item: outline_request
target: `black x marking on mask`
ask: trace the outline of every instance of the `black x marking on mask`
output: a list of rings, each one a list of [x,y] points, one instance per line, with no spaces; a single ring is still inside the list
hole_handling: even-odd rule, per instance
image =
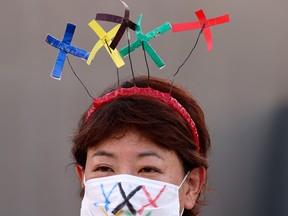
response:
[[[120,191],[121,194],[124,200],[123,202],[116,206],[116,207],[112,212],[113,214],[117,214],[126,204],[129,210],[132,215],[136,215],[136,211],[133,206],[129,201],[136,193],[138,191],[143,187],[141,185],[136,187],[135,189],[128,194],[128,196],[127,197],[122,187],[121,183],[118,183],[118,184]]]

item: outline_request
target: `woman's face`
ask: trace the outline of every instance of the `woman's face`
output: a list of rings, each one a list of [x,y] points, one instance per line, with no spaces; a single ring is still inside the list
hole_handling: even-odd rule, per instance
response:
[[[88,150],[85,174],[86,179],[96,178],[120,174],[128,174],[141,177],[168,182],[176,185],[180,184],[184,176],[183,168],[176,154],[175,153],[159,147],[154,143],[135,132],[128,132],[120,137],[114,136],[100,143],[95,147]]]
[[[137,131],[129,131],[122,136],[113,136],[101,142],[96,146],[88,150],[86,165],[84,173],[79,170],[78,171],[81,181],[83,181],[83,174],[85,174],[85,180],[120,174],[127,174],[145,178],[167,182],[176,185],[180,185],[185,175],[180,160],[174,152],[158,147],[156,144],[142,136]],[[179,197],[181,210],[184,207],[189,209],[193,207],[196,199],[192,199],[193,195],[195,196],[195,191],[197,191],[199,186],[199,175],[196,169],[191,172],[179,191]],[[185,203],[189,201],[189,205]]]

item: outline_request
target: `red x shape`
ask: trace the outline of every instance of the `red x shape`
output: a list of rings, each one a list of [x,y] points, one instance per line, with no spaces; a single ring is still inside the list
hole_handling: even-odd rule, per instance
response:
[[[162,189],[159,192],[157,196],[153,199],[150,194],[147,190],[145,186],[142,186],[142,190],[143,190],[149,202],[149,203],[142,206],[138,211],[139,214],[141,215],[146,207],[150,206],[150,205],[154,207],[155,208],[157,208],[158,207],[156,203],[156,202],[160,197],[162,193],[163,193],[166,188],[166,185],[164,185]]]
[[[213,48],[213,44],[212,33],[210,29],[211,26],[213,26],[229,22],[230,20],[230,18],[228,14],[207,20],[207,19],[202,9],[199,10],[195,12],[195,13],[199,21],[197,22],[188,22],[184,23],[172,24],[172,30],[173,32],[177,32],[191,30],[199,29],[204,28],[203,31],[204,35],[207,45],[208,51],[211,51]]]

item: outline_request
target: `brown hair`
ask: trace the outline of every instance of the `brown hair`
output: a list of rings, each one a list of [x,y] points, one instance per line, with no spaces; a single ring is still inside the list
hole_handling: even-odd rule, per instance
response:
[[[174,151],[177,155],[182,163],[184,172],[185,173],[197,167],[201,167],[208,168],[207,154],[210,147],[210,138],[205,123],[204,115],[200,107],[194,99],[184,90],[174,85],[170,96],[175,98],[187,111],[195,123],[198,132],[200,144],[200,149],[198,153],[191,130],[186,120],[173,109],[163,102],[153,98],[142,96],[131,96],[118,98],[102,106],[98,109],[85,121],[87,112],[84,113],[80,121],[78,129],[74,137],[74,145],[72,151],[76,164],[81,165],[85,170],[86,159],[88,150],[109,137],[118,133],[124,133],[131,129],[136,130],[149,139],[161,147]],[[170,83],[161,79],[150,77],[149,86],[154,89],[166,93],[170,91]],[[148,87],[148,77],[137,77],[135,85],[133,80],[127,81],[121,84],[121,88],[129,88],[134,86],[141,87]],[[199,195],[196,204],[192,210],[185,210],[183,216],[197,216],[203,201]],[[118,87],[112,87],[103,93],[101,96],[116,89]]]

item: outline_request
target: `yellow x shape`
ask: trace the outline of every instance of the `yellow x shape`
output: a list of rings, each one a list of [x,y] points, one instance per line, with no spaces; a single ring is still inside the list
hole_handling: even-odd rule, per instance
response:
[[[114,216],[120,216],[123,212],[123,210],[121,210]],[[101,210],[102,208],[102,212],[106,215],[104,216],[108,216],[108,215],[102,206]]]
[[[101,47],[104,46],[117,67],[118,68],[119,68],[125,64],[122,58],[117,49],[114,49],[114,50],[109,47],[119,28],[120,28],[120,24],[116,25],[112,30],[110,30],[107,34],[104,30],[99,24],[96,20],[92,20],[88,25],[92,28],[93,31],[97,34],[100,39],[95,45],[92,50],[87,61],[87,64],[90,65],[96,54]]]

